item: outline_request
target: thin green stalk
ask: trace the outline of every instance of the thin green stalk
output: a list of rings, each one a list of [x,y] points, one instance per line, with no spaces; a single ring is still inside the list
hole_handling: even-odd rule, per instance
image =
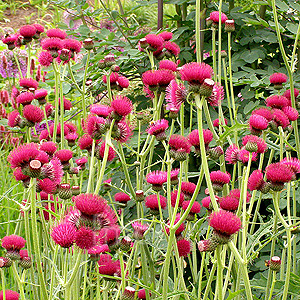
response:
[[[233,117],[231,104],[230,97],[229,89],[228,85],[227,70],[226,65],[225,58],[222,59],[223,63],[223,68],[225,84],[225,88],[227,100],[228,107],[230,118],[230,124],[233,125]]]
[[[217,81],[217,70],[216,53],[216,29],[213,27],[211,28],[212,32],[212,49],[213,63],[214,79],[214,81]]]
[[[86,63],[84,75],[83,81],[82,92],[82,102],[83,116],[84,120],[86,117],[86,113],[87,115],[86,108],[86,94],[85,96],[86,90],[86,84],[87,74],[90,58],[91,52],[89,49],[88,53]]]
[[[228,65],[229,73],[230,89],[231,101],[233,112],[233,119],[236,120],[236,112],[235,103],[233,87],[232,70],[232,66],[231,49],[231,32],[228,32]],[[231,124],[232,126],[235,124]]]
[[[215,253],[217,258],[217,286],[215,294],[215,299],[218,300],[223,300],[223,289],[222,291],[223,283],[223,265],[221,257],[221,253],[222,245],[218,246]]]
[[[14,51],[12,51],[17,65],[19,71],[20,77],[21,78],[23,78],[23,76],[20,66],[18,59]]]
[[[276,281],[276,271],[272,271],[272,278],[273,276],[272,285],[270,291],[269,300],[273,299],[272,298],[272,296],[274,289]]]
[[[55,75],[55,88],[56,86],[55,93],[55,112],[54,123],[53,138],[53,142],[56,143],[57,132],[57,128],[59,119],[59,88],[60,86],[59,81],[60,76],[55,63],[53,64],[53,68]],[[50,131],[49,134],[50,136]]]
[[[14,276],[14,278],[17,282],[20,293],[21,300],[26,300],[25,294],[24,291],[24,283],[21,279],[16,268],[15,262],[13,262],[12,267],[13,272]]]
[[[90,162],[89,175],[87,189],[87,193],[89,193],[91,189],[91,185],[94,172],[94,164],[95,148],[95,140],[93,139],[92,145],[91,158]]]
[[[217,264],[213,264],[213,266],[210,272],[210,275],[207,282],[205,292],[202,300],[207,300],[208,298],[209,291],[211,290],[211,286],[214,276],[217,266]]]
[[[200,33],[200,27],[201,9],[201,0],[196,0],[196,6],[195,29],[196,47],[196,54],[197,62],[200,63],[201,61],[201,57],[202,55],[201,50]]]
[[[219,16],[218,33],[218,81],[221,85],[221,75],[222,71],[221,64],[221,55],[222,45],[221,47],[222,41],[222,25],[221,21],[222,7],[222,0],[219,0]]]
[[[2,283],[1,287],[3,292],[3,300],[6,300],[5,289],[6,291],[6,285],[4,272],[2,268],[0,268],[1,280],[1,285]]]

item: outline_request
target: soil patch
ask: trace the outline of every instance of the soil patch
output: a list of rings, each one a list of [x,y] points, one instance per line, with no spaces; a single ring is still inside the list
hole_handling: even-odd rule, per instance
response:
[[[22,26],[28,24],[37,23],[44,24],[52,19],[49,14],[49,10],[46,11],[47,15],[42,16],[42,12],[38,10],[38,8],[34,6],[30,5],[29,1],[20,0],[22,1],[16,1],[16,5],[15,3],[13,8],[13,6],[9,7],[2,13],[2,17],[0,19],[0,27],[2,28],[9,27],[14,29],[14,31],[18,30]]]

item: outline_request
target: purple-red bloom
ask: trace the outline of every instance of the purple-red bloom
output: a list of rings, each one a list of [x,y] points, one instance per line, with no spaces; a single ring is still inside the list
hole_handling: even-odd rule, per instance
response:
[[[68,248],[72,246],[75,240],[76,233],[77,231],[76,227],[72,224],[67,222],[64,222],[52,228],[51,236],[55,243],[59,245],[64,248]]]
[[[211,79],[213,75],[213,69],[208,65],[209,64],[192,62],[193,63],[188,63],[182,66],[180,70],[181,78],[183,81],[187,81],[192,85],[202,85],[205,79]]]

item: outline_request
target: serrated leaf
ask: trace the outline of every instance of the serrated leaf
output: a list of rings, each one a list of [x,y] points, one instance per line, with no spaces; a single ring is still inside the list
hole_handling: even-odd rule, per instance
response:
[[[244,291],[244,288],[243,290],[239,290],[233,293],[229,290],[229,296],[225,299],[228,300],[232,300],[233,299]]]

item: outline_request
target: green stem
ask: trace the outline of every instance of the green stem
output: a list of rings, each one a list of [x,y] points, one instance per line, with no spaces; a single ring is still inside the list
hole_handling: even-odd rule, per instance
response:
[[[223,289],[222,291],[223,283],[223,266],[221,257],[221,253],[222,245],[218,246],[216,250],[217,264],[217,286],[215,295],[215,299],[222,300],[223,298]]]
[[[22,300],[26,300],[24,290],[24,285],[23,285],[24,283],[21,279],[16,268],[15,261],[12,265],[12,268],[15,280],[16,280],[20,291],[20,295]]]
[[[196,0],[196,10],[195,25],[195,29],[196,47],[196,54],[197,62],[200,63],[201,61],[201,51],[200,34],[200,26],[201,8],[201,0]]]
[[[211,29],[212,31],[212,47],[213,63],[214,79],[214,81],[217,81],[217,70],[216,53],[216,30],[213,26]]]
[[[90,59],[91,51],[88,51],[88,53],[86,63],[84,76],[83,80],[82,93],[82,102],[83,116],[84,120],[86,117],[86,113],[87,115],[86,108],[86,99],[85,95],[86,91],[86,85],[87,73]]]
[[[270,291],[269,300],[273,299],[272,298],[272,296],[274,289],[276,281],[276,271],[272,271],[272,278],[273,276],[272,285]]]
[[[91,158],[90,162],[89,175],[87,189],[87,193],[89,193],[91,189],[91,185],[93,177],[94,171],[94,164],[95,148],[95,142],[96,144],[95,140],[93,140],[92,147]]]
[[[232,70],[232,66],[231,49],[231,32],[228,32],[228,63],[229,73],[230,89],[231,101],[233,112],[233,119],[236,120],[236,110],[235,105],[234,92],[233,87]],[[231,124],[232,127],[235,124]]]
[[[221,21],[222,7],[222,0],[219,0],[219,16],[218,33],[218,81],[221,85],[221,72],[222,74],[221,65],[221,53],[222,47],[221,49],[222,38],[221,33],[222,35],[222,25]]]

